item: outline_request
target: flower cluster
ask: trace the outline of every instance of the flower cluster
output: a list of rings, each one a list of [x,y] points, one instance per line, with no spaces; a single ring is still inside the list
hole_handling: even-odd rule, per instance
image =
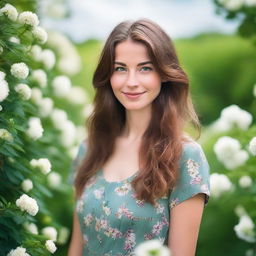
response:
[[[245,150],[241,150],[241,145],[239,141],[231,137],[227,136],[220,137],[214,146],[214,151],[219,161],[223,163],[227,169],[234,169],[244,164],[248,160],[249,156],[248,152]]]
[[[0,139],[7,140],[5,141],[12,142],[13,140],[12,134],[5,129],[0,129]]]
[[[171,251],[158,240],[154,239],[152,240],[146,241],[138,245],[135,249],[135,256],[151,256],[155,255],[162,256],[171,256]]]
[[[246,241],[250,243],[255,243],[256,241],[256,234],[254,230],[254,226],[255,226],[253,222],[249,216],[247,215],[242,215],[239,220],[239,222],[234,228],[235,231],[237,236],[241,239]]]
[[[44,235],[49,239],[53,241],[56,241],[57,239],[57,230],[53,227],[49,227],[51,226],[47,227],[46,227],[42,229],[42,231],[43,235]]]
[[[20,94],[20,95],[23,100],[27,100],[30,99],[31,95],[31,91],[30,87],[26,84],[22,83],[19,84],[14,87],[16,88],[14,88],[17,93]]]
[[[16,21],[18,16],[18,14],[17,10],[14,6],[10,4],[6,4],[3,8],[0,9],[0,14],[4,14],[5,15],[12,21]]]
[[[220,4],[225,8],[230,11],[237,11],[243,7],[255,7],[256,5],[256,1],[254,0],[218,0],[219,4]]]
[[[45,245],[47,249],[50,253],[54,253],[57,249],[55,243],[51,240],[47,240],[45,244]]]
[[[45,158],[41,158],[37,160],[36,159],[32,159],[30,162],[30,164],[32,167],[40,169],[41,172],[46,175],[47,174],[51,171],[51,164],[49,160]]]
[[[21,247],[17,247],[16,249],[10,251],[7,255],[8,256],[29,256],[31,255],[27,253],[25,248]]]
[[[33,183],[30,179],[27,179],[23,180],[23,181],[21,185],[22,189],[26,192],[29,192],[33,187]]]
[[[217,121],[213,123],[212,128],[213,130],[218,131],[227,131],[233,128],[234,126],[240,128],[238,129],[246,130],[248,129],[252,122],[252,115],[248,112],[240,108],[240,107],[236,105],[232,105],[222,109],[220,117]]]
[[[39,118],[35,117],[30,117],[28,123],[28,128],[26,132],[26,133],[31,139],[36,140],[40,138],[41,136],[42,138],[43,132],[44,130],[42,126],[41,121]]]
[[[16,63],[11,66],[11,70],[10,70],[12,75],[17,78],[19,79],[23,79],[27,78],[27,77],[29,73],[29,69],[27,65],[25,63],[21,62],[22,63]]]
[[[16,200],[16,205],[23,211],[25,211],[31,215],[34,216],[36,215],[39,209],[38,204],[37,206],[37,201],[34,199],[25,194],[23,194],[20,198]]]
[[[212,196],[217,198],[221,196],[220,195],[227,192],[232,191],[233,187],[232,183],[231,182],[228,177],[224,174],[223,174],[214,173],[210,175],[210,180],[211,194]]]
[[[4,101],[7,98],[9,94],[9,87],[7,81],[5,79],[5,73],[0,71],[0,102]]]

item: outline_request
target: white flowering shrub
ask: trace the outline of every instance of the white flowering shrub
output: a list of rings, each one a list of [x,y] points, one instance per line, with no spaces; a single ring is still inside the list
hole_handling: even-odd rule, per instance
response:
[[[70,119],[65,109],[83,109],[87,100],[85,92],[81,89],[74,89],[70,77],[78,72],[80,67],[80,60],[71,42],[63,36],[55,32],[48,33],[42,26],[34,8],[37,6],[37,1],[14,1],[0,1],[0,156],[0,255],[31,255],[35,256],[46,255],[65,255],[60,247],[66,244],[70,233],[67,227],[67,216],[63,216],[63,212],[71,214],[72,209],[67,202],[71,202],[72,194],[71,187],[65,184],[68,175],[71,160],[74,156],[75,149],[83,138],[80,126],[76,126]],[[56,35],[63,39],[59,48]],[[73,95],[79,91],[78,102]],[[69,71],[67,67],[69,63],[72,67]],[[69,46],[65,53],[64,46]],[[69,102],[68,107],[65,102]]]
[[[251,97],[242,100],[248,102],[250,113],[234,104],[227,107],[221,111],[219,119],[211,125],[205,135],[208,136],[207,147],[212,147],[213,149],[211,160],[212,169],[214,173],[211,174],[212,188],[212,194],[216,199],[216,205],[226,203],[226,207],[233,210],[235,223],[232,222],[233,227],[229,234],[237,236],[236,247],[240,251],[239,254],[254,256],[256,255],[256,230],[255,226],[256,222],[255,202],[256,188],[256,92],[256,83],[252,86]],[[217,13],[224,16],[228,20],[237,20],[238,24],[238,33],[243,37],[248,38],[255,42],[256,28],[255,30],[256,8],[256,0],[214,0],[217,8]],[[228,219],[234,219],[232,214]]]
[[[256,158],[255,154],[256,140],[256,126],[255,117],[250,113],[242,109],[236,105],[230,105],[221,111],[219,119],[212,123],[204,132],[205,145],[209,159],[211,170],[210,182],[211,190],[211,202],[209,208],[214,207],[210,211],[214,212],[217,207],[225,207],[226,209],[220,216],[223,218],[219,220],[220,227],[222,231],[226,224],[228,228],[225,232],[229,233],[229,237],[233,237],[237,239],[236,245],[241,251],[245,248],[252,251],[256,241],[256,231],[255,227],[256,219],[255,205],[256,183]],[[232,216],[224,216],[229,211]],[[251,96],[252,102],[255,100],[254,95]],[[239,239],[241,242],[239,245]],[[244,243],[247,243],[245,247]]]

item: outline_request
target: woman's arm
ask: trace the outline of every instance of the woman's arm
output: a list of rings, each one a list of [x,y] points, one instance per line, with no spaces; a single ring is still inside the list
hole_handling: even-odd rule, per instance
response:
[[[171,209],[170,218],[170,222],[169,237],[168,244],[172,252],[172,256],[194,256],[196,251],[196,247],[200,225],[204,207],[205,195],[201,193],[190,198],[179,204]]]
[[[78,217],[76,211],[74,211],[73,222],[73,227],[71,240],[68,252],[68,256],[82,256],[83,244],[83,237],[81,231],[79,222]]]

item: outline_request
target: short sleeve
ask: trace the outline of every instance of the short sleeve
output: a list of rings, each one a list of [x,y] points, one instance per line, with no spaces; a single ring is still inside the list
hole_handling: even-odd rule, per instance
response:
[[[86,141],[84,140],[78,147],[78,151],[75,158],[73,160],[70,167],[70,170],[67,182],[71,185],[73,185],[75,180],[76,175],[79,167],[86,154],[86,149],[87,149],[86,145]]]
[[[202,148],[199,144],[193,141],[194,142],[188,142],[184,143],[182,155],[180,161],[180,166],[179,171],[180,169],[179,177],[176,185],[171,192],[169,198],[169,203],[170,209],[182,202],[196,195],[197,194],[201,193],[205,194],[205,206],[208,202],[210,194],[209,171],[209,165]]]

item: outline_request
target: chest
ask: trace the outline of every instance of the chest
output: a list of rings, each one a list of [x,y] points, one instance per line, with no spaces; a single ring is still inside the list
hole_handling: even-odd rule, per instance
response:
[[[106,180],[111,181],[121,181],[131,176],[139,170],[139,145],[137,144],[130,144],[124,143],[118,142],[120,143],[117,143],[112,154],[102,167],[103,173]]]

